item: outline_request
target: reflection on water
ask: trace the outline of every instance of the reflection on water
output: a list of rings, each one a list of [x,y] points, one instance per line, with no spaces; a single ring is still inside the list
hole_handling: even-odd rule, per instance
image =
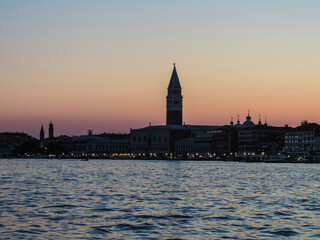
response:
[[[205,162],[173,161],[150,161],[96,160],[87,162],[66,160],[11,160],[2,159],[0,163],[0,235],[2,239],[109,239],[212,239],[216,238],[249,239],[287,238],[298,239],[320,238],[320,165]]]

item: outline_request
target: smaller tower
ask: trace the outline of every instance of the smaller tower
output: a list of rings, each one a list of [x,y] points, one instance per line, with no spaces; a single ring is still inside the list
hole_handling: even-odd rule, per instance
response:
[[[241,115],[237,114],[237,126],[241,125],[240,122],[240,116]]]
[[[268,126],[267,121],[267,117],[265,117],[265,121],[264,126],[267,127]]]
[[[49,139],[53,139],[54,137],[54,129],[52,121],[50,121],[49,128]]]
[[[233,120],[233,116],[231,116],[230,126],[233,126],[234,124]]]
[[[44,131],[43,124],[42,124],[40,132],[40,147],[42,150],[45,146],[45,141],[44,138],[45,140],[45,135]]]
[[[258,125],[261,126],[262,124],[261,119],[261,115],[259,113],[259,118]]]
[[[240,124],[240,115],[239,114],[237,114],[237,123],[235,125],[233,125],[234,127],[239,128],[243,126]],[[234,120],[232,119],[232,120]],[[232,122],[233,122],[233,121]],[[231,123],[230,123],[231,124]]]
[[[45,135],[44,131],[43,124],[42,124],[40,132],[40,141],[44,141]]]

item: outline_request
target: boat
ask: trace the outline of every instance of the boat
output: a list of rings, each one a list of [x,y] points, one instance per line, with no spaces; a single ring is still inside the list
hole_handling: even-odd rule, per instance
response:
[[[269,156],[264,159],[264,162],[280,162],[284,161],[287,157],[288,156],[282,155],[275,155],[273,156]]]

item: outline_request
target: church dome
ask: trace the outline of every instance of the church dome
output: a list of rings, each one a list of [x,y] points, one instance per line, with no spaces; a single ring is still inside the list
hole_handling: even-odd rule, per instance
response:
[[[251,117],[248,113],[248,117],[247,115],[246,120],[243,124],[243,127],[253,127],[256,125],[251,121]]]

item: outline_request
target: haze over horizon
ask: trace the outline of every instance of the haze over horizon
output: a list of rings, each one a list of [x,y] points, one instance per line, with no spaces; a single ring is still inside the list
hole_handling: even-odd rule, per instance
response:
[[[165,124],[166,93],[174,62],[175,62],[182,87],[183,103],[183,121],[187,124],[225,125],[238,114],[243,123],[249,108],[253,121],[257,124],[259,113],[272,126],[297,126],[303,120],[320,123],[320,98],[318,92],[320,88],[320,31],[320,2],[291,0],[277,1],[232,0],[228,1],[146,1],[71,1],[0,1],[0,8],[0,109],[0,131],[22,131],[37,137],[43,123],[47,134],[48,125],[51,119],[55,126],[55,135],[73,135],[86,134],[87,129],[93,129],[94,133],[111,132],[129,132],[131,128],[139,128],[144,126]]]

